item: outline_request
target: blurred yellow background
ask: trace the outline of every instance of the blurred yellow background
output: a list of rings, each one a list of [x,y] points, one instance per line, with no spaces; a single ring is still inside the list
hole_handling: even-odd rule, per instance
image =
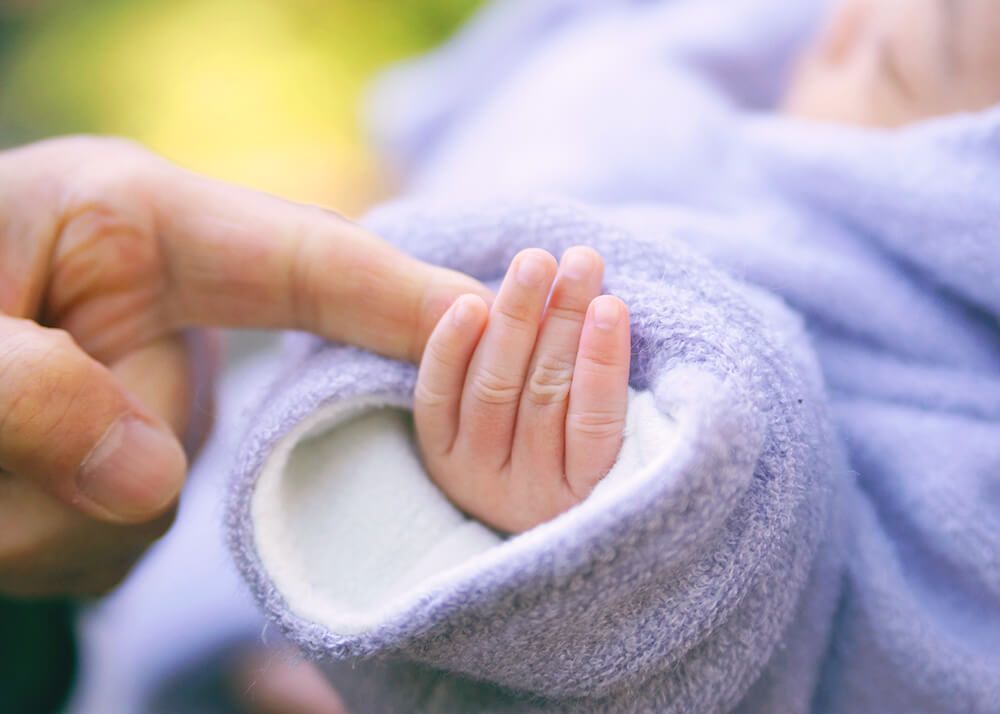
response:
[[[357,213],[383,190],[383,179],[359,124],[359,109],[365,85],[375,72],[393,61],[425,50],[447,38],[480,0],[9,0],[0,3],[0,144],[7,146],[65,133],[115,134],[138,140],[169,159],[200,172],[272,192],[299,201],[331,205],[348,213]]]

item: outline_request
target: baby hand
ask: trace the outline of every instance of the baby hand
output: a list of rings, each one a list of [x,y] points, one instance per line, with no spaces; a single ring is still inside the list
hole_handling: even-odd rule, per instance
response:
[[[560,264],[547,252],[532,248],[516,255],[491,308],[478,296],[466,295],[458,299],[439,321],[429,340],[421,362],[415,395],[414,418],[421,455],[432,480],[463,510],[486,523],[509,532],[521,532],[550,519],[584,499],[615,462],[621,444],[627,407],[630,345],[628,310],[619,298],[600,294],[603,275],[602,257],[589,248],[577,247],[567,250]]]

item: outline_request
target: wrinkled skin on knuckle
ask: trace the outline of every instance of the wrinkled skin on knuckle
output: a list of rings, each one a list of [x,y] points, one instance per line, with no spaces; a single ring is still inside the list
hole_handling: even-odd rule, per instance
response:
[[[488,368],[481,368],[476,371],[469,385],[469,389],[472,396],[477,402],[487,406],[507,406],[517,402],[521,394],[522,386],[517,380]]]
[[[595,353],[580,356],[577,366],[578,371],[586,372],[598,375],[605,375],[611,370],[618,368],[618,364],[616,360],[606,355]]]
[[[31,378],[31,365],[44,355],[39,353],[37,346],[26,331],[19,331],[13,334],[0,335],[0,404],[4,405],[3,412],[0,416],[0,433],[1,435],[10,415],[11,407],[16,397]]]
[[[625,421],[623,415],[617,411],[591,410],[575,411],[570,413],[569,420],[571,428],[585,436],[598,440],[621,438],[624,431]]]
[[[73,148],[62,155],[77,154],[78,160],[65,162],[69,167],[55,166],[52,172],[55,176],[50,178],[58,189],[63,227],[75,218],[89,218],[97,237],[110,229],[119,230],[124,226],[132,228],[131,233],[146,234],[153,231],[150,195],[155,188],[157,178],[170,169],[170,165],[138,145],[122,139],[98,137],[67,138]]]
[[[19,452],[29,449],[44,448],[50,438],[57,438],[67,415],[67,407],[77,398],[82,397],[91,375],[90,365],[76,355],[74,340],[62,330],[38,327],[33,324],[0,343],[0,401],[4,406],[4,412],[0,420],[0,452]]]
[[[11,455],[50,443],[75,426],[68,421],[82,403],[91,413],[117,409],[98,400],[117,398],[94,387],[98,363],[80,353],[80,347],[107,362],[127,345],[140,343],[165,326],[148,320],[151,305],[157,302],[161,269],[147,192],[170,165],[131,141],[98,137],[66,137],[0,153],[0,197],[6,213],[0,213],[0,227],[15,259],[7,263],[12,274],[24,273],[14,296],[0,291],[0,310],[73,330],[45,329],[28,319],[20,326],[8,319],[0,343],[0,453]],[[32,594],[92,594],[108,589],[121,579],[147,546],[165,533],[174,517],[173,511],[138,526],[123,527],[97,523],[46,494],[29,475],[0,473],[0,592]],[[44,279],[49,293],[26,289]],[[120,341],[116,348],[102,342],[111,333]],[[34,273],[34,266],[44,264],[46,273]],[[0,281],[8,277],[0,267]]]
[[[118,137],[78,136],[65,139],[71,144],[70,150],[64,153],[75,153],[78,158],[72,165],[80,168],[79,178],[96,182],[95,190],[90,190],[91,195],[137,195],[150,187],[148,182],[161,172],[170,168],[170,164],[135,141]],[[86,191],[88,187],[80,184],[79,189]]]
[[[573,326],[581,324],[584,322],[587,309],[587,304],[582,303],[577,305],[571,305],[567,304],[551,306],[546,307],[546,316],[545,318],[547,322],[559,322],[564,324]]]
[[[156,163],[148,153],[118,140],[90,137],[70,137],[47,141],[0,153],[0,229],[3,239],[0,261],[0,279],[5,285],[0,291],[0,309],[9,314],[35,318],[50,305],[50,296],[42,287],[58,287],[54,273],[66,234],[77,216],[90,212],[108,215],[127,213],[138,215],[146,212],[143,196],[149,184],[150,167]],[[95,273],[115,267],[113,263],[105,262],[90,270]]]
[[[65,218],[83,203],[93,202],[101,198],[131,197],[132,203],[150,184],[149,179],[170,165],[138,145],[126,140],[104,137],[72,136],[52,139],[5,151],[0,153],[0,198],[4,205],[3,217],[12,219],[4,222],[7,229],[18,227],[13,231],[5,231],[6,240],[37,240],[45,251]]]
[[[150,187],[150,180],[170,165],[139,144],[130,140],[116,137],[78,135],[56,138],[30,145],[21,149],[25,154],[10,157],[16,162],[35,167],[31,180],[23,185],[47,186],[46,194],[57,199],[51,206],[69,211],[81,203],[91,202],[104,197],[114,198],[125,196],[135,198]]]
[[[95,342],[100,360],[117,357],[103,343],[113,339],[120,344],[152,339],[164,314],[162,297],[168,278],[157,234],[153,196],[171,167],[144,149],[123,140],[97,137],[68,137],[43,142],[0,154],[0,227],[3,231],[4,250],[0,253],[11,274],[0,264],[0,279],[8,288],[0,289],[0,310],[69,328],[89,352]]]
[[[23,459],[35,461],[30,452],[59,442],[64,447],[53,452],[69,459],[80,457],[81,439],[88,426],[87,416],[113,413],[123,408],[118,394],[101,388],[101,367],[81,352],[73,338],[63,330],[35,327],[14,340],[18,345],[8,357],[16,365],[5,369],[8,362],[0,358],[0,402],[6,406],[0,422],[0,457],[4,462],[23,463]],[[74,469],[78,464],[67,461],[61,465],[66,469]],[[66,448],[71,443],[75,448]]]
[[[503,331],[510,333],[522,333],[535,334],[537,327],[536,323],[527,316],[509,308],[509,307],[501,305],[496,307],[491,315],[491,321],[499,323]]]
[[[423,348],[422,340],[417,351],[413,342],[415,335],[414,327],[421,322],[422,297],[415,288],[418,282],[414,277],[422,266],[413,265],[413,271],[402,276],[401,263],[411,260],[380,239],[355,226],[337,226],[345,235],[344,241],[324,240],[325,227],[320,228],[320,238],[302,242],[295,261],[301,266],[293,272],[293,291],[298,293],[293,307],[307,317],[311,325],[322,325],[336,340],[369,343],[374,340],[383,344],[382,348],[395,355],[410,357],[412,361],[418,361]],[[366,315],[365,320],[345,320],[336,305],[350,303],[355,313]],[[337,281],[329,280],[328,266],[337,263],[347,266]]]
[[[566,402],[569,396],[575,366],[571,363],[560,360],[542,360],[533,369],[526,386],[526,391],[529,401],[538,406],[546,406]]]
[[[113,201],[84,199],[67,209],[56,242],[49,278],[49,289],[42,318],[45,322],[69,325],[87,350],[102,360],[111,361],[127,351],[129,345],[148,342],[169,332],[173,326],[165,298],[169,287],[169,273],[161,244],[156,238],[152,219],[141,210],[133,214],[123,210]]]
[[[466,365],[462,363],[452,352],[438,341],[430,341],[427,345],[423,358],[450,372],[464,371]]]
[[[414,391],[414,400],[416,404],[428,407],[437,407],[444,406],[450,403],[451,399],[450,395],[432,389],[422,380],[417,382]]]
[[[332,260],[321,260],[306,249],[312,236],[301,227],[290,230],[287,240],[292,247],[287,268],[286,277],[281,290],[284,295],[273,295],[275,300],[286,299],[290,304],[289,313],[295,318],[297,329],[305,329],[309,325],[325,321],[324,316],[319,314],[325,302],[323,293],[320,289],[324,281],[317,279],[320,269],[328,265],[333,264]]]
[[[38,326],[35,322],[27,319],[11,319],[5,322],[3,332],[0,332],[0,378],[7,380],[21,370],[30,370],[33,360],[44,358],[46,352],[63,347],[68,335],[62,331]]]

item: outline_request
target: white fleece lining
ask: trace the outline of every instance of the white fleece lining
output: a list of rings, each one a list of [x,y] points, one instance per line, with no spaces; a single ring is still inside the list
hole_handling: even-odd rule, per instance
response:
[[[403,609],[429,587],[462,577],[467,569],[504,542],[504,538],[457,510],[428,478],[417,455],[408,413],[375,396],[320,409],[281,441],[262,467],[252,498],[251,510],[257,551],[263,565],[292,610],[302,618],[325,625],[331,632],[348,635],[363,632]],[[589,497],[588,502],[613,498],[614,492],[642,477],[647,466],[662,459],[677,443],[678,431],[673,420],[656,409],[650,392],[631,393],[624,443],[615,466]]]

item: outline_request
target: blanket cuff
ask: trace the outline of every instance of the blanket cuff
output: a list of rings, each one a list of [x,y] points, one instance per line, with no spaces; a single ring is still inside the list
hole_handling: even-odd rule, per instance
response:
[[[505,542],[507,538],[464,514],[431,482],[418,457],[408,412],[393,405],[391,400],[360,396],[319,410],[279,442],[262,467],[252,499],[252,517],[256,544],[261,563],[293,611],[339,635],[358,635],[405,610],[422,594],[462,578],[465,569]],[[600,505],[628,480],[641,477],[643,468],[668,454],[676,436],[671,420],[656,409],[650,392],[631,392],[625,438],[616,465],[590,496],[591,507]]]

